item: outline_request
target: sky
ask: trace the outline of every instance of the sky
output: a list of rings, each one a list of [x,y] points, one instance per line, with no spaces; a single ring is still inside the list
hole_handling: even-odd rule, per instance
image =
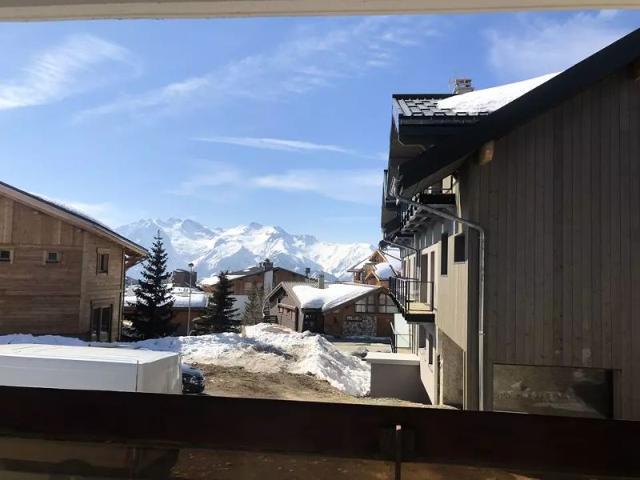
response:
[[[380,235],[381,182],[389,145],[392,93],[451,92],[451,78],[472,77],[475,88],[484,88],[562,70],[640,26],[640,11],[599,11],[367,17],[96,21],[1,24],[0,31],[0,179],[17,187],[67,203],[114,227],[143,218],[190,218],[211,227],[227,227],[252,222],[281,226],[291,233],[311,234],[325,241],[378,243]]]

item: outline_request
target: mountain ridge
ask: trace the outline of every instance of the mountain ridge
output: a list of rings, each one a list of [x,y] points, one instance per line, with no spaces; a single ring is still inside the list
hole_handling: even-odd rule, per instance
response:
[[[227,228],[216,227],[212,228],[191,219],[181,219],[173,217],[166,219],[143,219],[118,227],[115,231],[140,244],[149,249],[158,230],[163,238],[168,255],[168,269],[185,268],[192,261],[200,279],[213,275],[222,270],[240,270],[256,265],[267,257],[277,266],[301,272],[308,268],[315,274],[322,272],[330,279],[347,279],[349,275],[346,270],[370,254],[375,248],[371,245],[363,242],[349,243],[323,242],[312,235],[300,234],[291,234],[281,227],[261,224],[256,222]],[[135,277],[139,275],[140,265],[130,270],[128,274]]]

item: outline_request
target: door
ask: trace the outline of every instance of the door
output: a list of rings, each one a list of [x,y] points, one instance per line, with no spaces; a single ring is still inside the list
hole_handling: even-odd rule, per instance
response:
[[[111,334],[111,329],[113,313],[113,309],[112,304],[108,306],[98,307],[93,308],[92,315],[90,333],[90,341],[109,342],[112,340]]]

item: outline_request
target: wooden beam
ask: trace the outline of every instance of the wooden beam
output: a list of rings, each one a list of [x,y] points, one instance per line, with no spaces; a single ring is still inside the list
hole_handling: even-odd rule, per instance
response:
[[[452,0],[446,3],[439,0],[0,0],[0,20],[46,20],[128,18],[188,18],[278,16],[337,15],[390,14],[436,13],[451,12],[485,12],[498,11],[603,8],[637,8],[637,2],[630,0],[615,0],[611,2],[604,0]]]

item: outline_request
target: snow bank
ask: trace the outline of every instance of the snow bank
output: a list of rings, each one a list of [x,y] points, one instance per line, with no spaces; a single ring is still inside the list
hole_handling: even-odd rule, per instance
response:
[[[485,111],[492,112],[500,108],[556,76],[559,73],[553,73],[518,82],[503,85],[490,88],[477,90],[462,94],[456,95],[443,99],[438,102],[438,108],[455,112],[463,112],[476,113]]]
[[[354,396],[363,396],[369,394],[370,380],[370,366],[356,357],[341,352],[323,337],[308,332],[300,333],[275,325],[267,324],[259,324],[246,328],[246,336],[231,333],[186,337],[168,337],[129,343],[123,342],[119,344],[124,347],[141,348],[158,351],[181,352],[185,361],[202,364],[212,364],[229,367],[242,367],[249,371],[260,373],[270,373],[287,372],[295,374],[311,374],[326,381],[341,391]],[[79,339],[57,336],[37,336],[16,334],[0,336],[0,344],[14,343],[64,345],[88,345]]]
[[[301,303],[300,308],[317,308],[326,311],[364,295],[376,291],[378,287],[360,284],[329,284],[323,289],[305,284],[302,284],[291,287]]]

